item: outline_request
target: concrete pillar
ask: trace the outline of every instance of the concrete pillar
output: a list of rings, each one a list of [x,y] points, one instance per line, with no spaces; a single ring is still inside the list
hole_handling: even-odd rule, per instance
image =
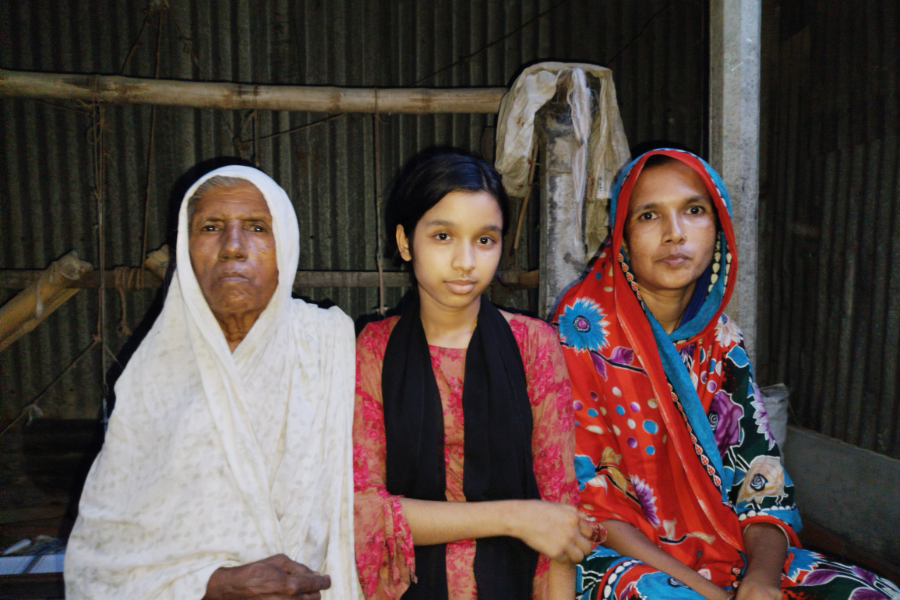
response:
[[[583,229],[575,225],[583,221],[579,212],[582,206],[576,200],[572,171],[573,155],[577,147],[570,109],[566,102],[554,99],[543,107],[536,115],[536,130],[539,136],[540,150],[540,228],[541,234],[539,267],[540,275],[538,311],[541,317],[547,317],[561,291],[580,275],[585,265],[585,251],[583,239]]]
[[[735,230],[738,243],[739,269],[736,290],[726,312],[742,327],[749,356],[754,360],[757,323],[757,278],[759,149],[761,0],[710,0],[710,163],[721,175],[732,198]]]

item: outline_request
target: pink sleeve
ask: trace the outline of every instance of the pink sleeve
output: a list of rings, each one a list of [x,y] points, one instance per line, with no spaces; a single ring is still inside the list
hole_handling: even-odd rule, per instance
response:
[[[354,525],[356,560],[361,586],[367,599],[387,599],[400,597],[414,579],[414,549],[410,528],[402,513],[399,497],[390,495],[385,488],[385,434],[381,388],[381,375],[383,356],[390,333],[391,319],[366,326],[357,341],[356,391],[353,431],[354,490]]]
[[[533,468],[542,499],[570,504],[577,507],[580,501],[574,469],[574,415],[571,388],[564,359],[555,330],[544,322],[534,319],[515,317],[510,323],[514,336],[518,342],[526,374],[528,395],[532,405],[533,423],[532,446]],[[537,567],[534,590],[534,598],[546,598],[548,594],[546,575],[549,567],[549,559],[541,554]]]

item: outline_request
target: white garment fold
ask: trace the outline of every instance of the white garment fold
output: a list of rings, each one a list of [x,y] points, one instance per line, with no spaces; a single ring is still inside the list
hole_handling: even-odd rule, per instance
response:
[[[81,500],[78,520],[68,543],[65,565],[67,599],[201,599],[214,570],[249,563],[279,553],[331,577],[332,587],[322,597],[342,600],[359,598],[352,530],[352,422],[355,368],[355,339],[352,321],[338,308],[324,310],[290,298],[299,258],[299,232],[296,215],[288,197],[274,181],[256,169],[230,165],[207,174],[187,192],[179,214],[176,273],[160,316],[129,362],[116,387],[117,400],[102,451],[90,471]],[[190,267],[186,201],[203,181],[217,175],[247,179],[263,193],[272,215],[279,275],[279,284],[269,304],[232,354]]]
[[[505,189],[511,196],[522,197],[527,189],[531,155],[535,140],[534,123],[536,112],[556,95],[560,77],[572,77],[566,98],[571,111],[577,147],[573,154],[573,177],[577,206],[587,199],[588,206],[584,238],[590,249],[596,240],[606,236],[605,209],[616,173],[631,157],[619,111],[611,70],[593,64],[544,62],[526,68],[518,77],[509,91],[502,99],[498,119],[495,166],[502,176]],[[599,92],[593,92],[587,76],[599,79]]]

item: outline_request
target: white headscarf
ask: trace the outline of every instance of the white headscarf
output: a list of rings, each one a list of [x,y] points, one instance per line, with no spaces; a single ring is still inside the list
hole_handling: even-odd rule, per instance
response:
[[[205,175],[187,192],[179,213],[176,272],[162,311],[115,386],[117,401],[102,450],[90,471],[81,499],[79,517],[69,541],[65,564],[66,597],[100,599],[203,598],[210,575],[218,568],[245,564],[279,553],[331,577],[332,587],[322,598],[347,599],[358,597],[358,582],[353,554],[351,433],[354,395],[355,353],[353,323],[339,308],[323,310],[290,297],[299,257],[299,232],[296,215],[286,193],[270,178],[252,167],[228,166]],[[247,179],[261,191],[272,215],[279,276],[278,287],[264,311],[232,354],[220,327],[205,300],[190,263],[187,201],[202,183],[215,175]]]

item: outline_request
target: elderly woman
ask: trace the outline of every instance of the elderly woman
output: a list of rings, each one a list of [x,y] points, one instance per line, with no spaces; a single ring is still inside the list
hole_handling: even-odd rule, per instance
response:
[[[798,547],[799,517],[793,498],[793,485],[784,470],[743,346],[741,330],[723,312],[735,285],[737,260],[729,197],[719,176],[697,156],[677,150],[658,150],[642,155],[624,170],[611,203],[612,231],[584,278],[566,291],[555,315],[573,388],[576,425],[576,466],[583,509],[607,527],[609,539],[579,565],[578,586],[582,598],[679,599],[746,600],[792,598],[898,598],[900,593],[894,585],[858,568],[845,566]]]
[[[79,518],[68,544],[65,572],[67,598],[313,598],[326,597],[351,599],[359,593],[353,558],[351,435],[354,373],[354,334],[351,320],[338,309],[322,310],[290,298],[299,255],[298,222],[287,195],[272,179],[254,168],[231,166],[208,173],[187,192],[179,214],[176,272],[161,313],[116,385],[118,400],[102,451],[91,470],[81,500]]]

